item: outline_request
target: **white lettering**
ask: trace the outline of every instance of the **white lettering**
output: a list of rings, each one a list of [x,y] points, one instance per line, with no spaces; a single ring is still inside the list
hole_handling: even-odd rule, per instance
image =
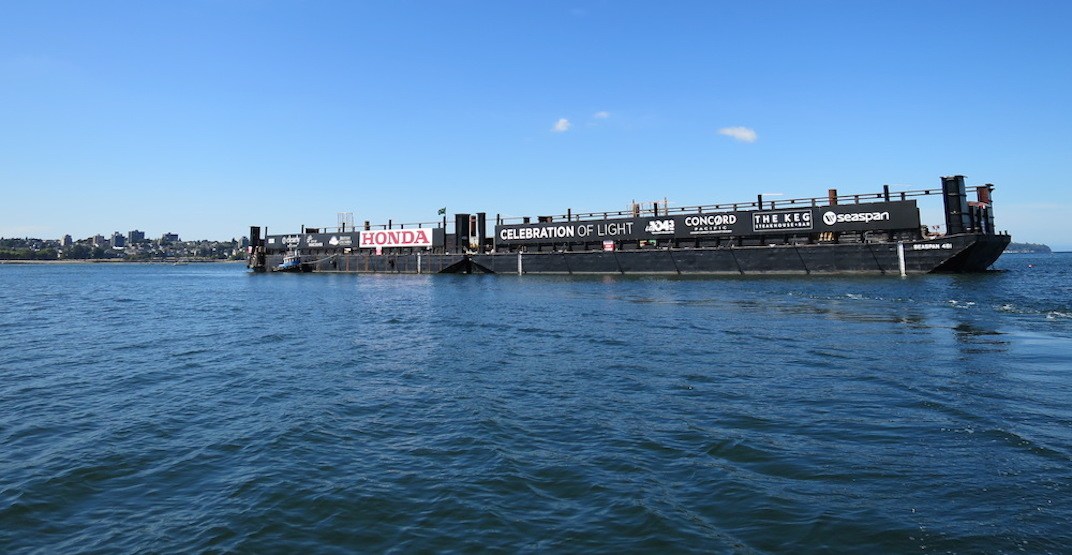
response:
[[[675,221],[671,219],[669,220],[651,220],[643,231],[653,234],[673,234],[675,230]]]
[[[839,214],[832,211],[828,211],[823,214],[823,222],[827,225],[833,225],[836,223],[855,223],[857,222],[868,223],[880,221],[888,221],[891,219],[890,212],[869,212],[845,214]]]
[[[712,214],[708,215],[689,216],[685,218],[684,222],[686,226],[690,227],[711,226],[721,226],[732,225],[737,222],[737,216],[733,214]]]
[[[924,243],[922,244],[913,244],[913,250],[952,250],[953,246],[951,243],[944,243],[940,244],[930,243]]]

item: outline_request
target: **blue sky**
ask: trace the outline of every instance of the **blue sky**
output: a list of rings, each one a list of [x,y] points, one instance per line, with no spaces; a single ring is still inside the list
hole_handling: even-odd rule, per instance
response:
[[[267,225],[272,233],[335,223],[337,212],[353,212],[356,221],[434,221],[438,208],[513,216],[624,209],[631,202],[668,198],[674,206],[753,200],[757,193],[782,193],[787,197],[823,196],[831,186],[845,193],[938,187],[940,175],[966,174],[970,186],[994,182],[997,225],[1021,239],[1072,251],[1072,235],[1063,224],[1072,210],[1072,39],[1068,32],[1072,3],[956,1],[751,2],[559,1],[283,1],[235,0],[54,2],[4,2],[0,37],[0,236],[81,237],[140,228],[152,236],[174,231],[184,238],[226,239],[247,234],[249,225]],[[929,223],[941,223],[937,204],[926,204],[922,214]]]

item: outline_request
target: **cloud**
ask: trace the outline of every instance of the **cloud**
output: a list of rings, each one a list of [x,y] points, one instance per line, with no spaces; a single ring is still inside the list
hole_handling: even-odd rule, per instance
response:
[[[606,111],[600,111],[595,113],[592,117],[595,119],[606,119],[610,117],[610,113]]]
[[[552,129],[553,132],[560,133],[570,130],[571,124],[569,120],[565,118],[560,118],[554,125]]]
[[[718,134],[728,136],[739,142],[753,143],[758,139],[757,134],[753,129],[741,126],[743,127],[728,127],[719,129]]]

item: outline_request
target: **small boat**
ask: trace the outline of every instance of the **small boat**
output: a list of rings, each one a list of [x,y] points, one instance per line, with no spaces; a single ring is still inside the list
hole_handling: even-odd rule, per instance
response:
[[[296,250],[292,250],[285,255],[282,263],[276,267],[275,271],[280,272],[301,272],[305,271],[302,264],[300,253]]]

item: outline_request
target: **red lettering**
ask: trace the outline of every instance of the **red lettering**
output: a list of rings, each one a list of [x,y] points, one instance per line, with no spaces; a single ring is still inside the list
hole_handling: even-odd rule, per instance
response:
[[[432,242],[429,232],[425,229],[415,229],[413,230],[362,231],[360,234],[360,245],[367,248],[376,247],[425,246],[431,246]]]

